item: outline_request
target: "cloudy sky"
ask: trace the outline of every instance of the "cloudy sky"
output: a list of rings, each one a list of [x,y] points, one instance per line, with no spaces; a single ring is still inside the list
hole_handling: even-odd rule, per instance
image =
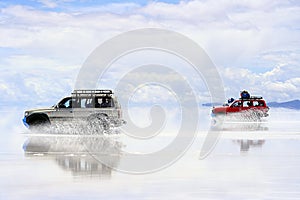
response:
[[[71,91],[80,68],[89,54],[100,44],[110,38],[124,32],[140,28],[163,28],[181,33],[198,43],[205,50],[217,67],[222,78],[227,97],[237,96],[240,90],[247,89],[253,93],[262,95],[269,101],[282,101],[296,99],[300,99],[300,3],[296,0],[285,1],[271,0],[257,0],[247,1],[221,0],[177,1],[173,0],[151,1],[129,0],[102,1],[86,0],[75,1],[71,0],[14,0],[10,1],[0,1],[0,82],[1,106],[22,100],[24,105],[28,106],[39,105],[49,105]]]

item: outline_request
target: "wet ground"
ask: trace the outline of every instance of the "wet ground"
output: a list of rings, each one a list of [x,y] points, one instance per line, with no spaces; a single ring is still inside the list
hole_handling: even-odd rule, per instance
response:
[[[214,149],[209,156],[204,159],[199,159],[200,150],[209,128],[210,116],[206,113],[196,139],[190,149],[177,162],[162,170],[154,173],[138,175],[119,172],[113,169],[123,165],[127,155],[121,152],[127,151],[150,152],[159,146],[169,142],[173,137],[172,133],[157,137],[155,141],[149,144],[145,141],[141,144],[126,137],[122,132],[117,137],[81,137],[66,135],[47,135],[43,133],[33,134],[27,131],[21,124],[22,113],[2,111],[2,115],[6,116],[0,123],[1,128],[0,139],[0,199],[132,199],[300,199],[300,112],[284,109],[271,109],[270,116],[266,121],[258,122],[237,122],[227,121],[222,128],[222,135]],[[99,160],[103,161],[109,165],[102,164]]]

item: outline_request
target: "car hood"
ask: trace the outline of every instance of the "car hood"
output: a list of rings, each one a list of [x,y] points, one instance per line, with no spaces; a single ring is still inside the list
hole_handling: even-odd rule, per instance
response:
[[[228,107],[229,106],[219,106],[217,107],[213,107],[212,111],[213,109],[213,112],[225,112]]]
[[[56,109],[52,107],[50,108],[40,108],[27,110],[24,112],[30,114],[34,112],[50,112],[55,110]]]

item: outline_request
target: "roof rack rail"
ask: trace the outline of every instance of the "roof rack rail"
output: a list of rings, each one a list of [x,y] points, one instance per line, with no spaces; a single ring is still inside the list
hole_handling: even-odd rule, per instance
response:
[[[250,99],[263,99],[263,97],[261,96],[250,96],[250,98],[239,98],[240,100],[244,100],[247,99],[245,100]]]
[[[112,96],[113,94],[112,90],[105,89],[103,90],[90,90],[86,89],[88,90],[75,90],[70,94],[74,97],[84,97],[89,96],[87,97],[103,96]]]
[[[102,90],[75,90],[71,93],[74,94],[113,94],[112,90],[106,89]]]
[[[251,96],[250,99],[263,99],[263,97],[261,96]]]

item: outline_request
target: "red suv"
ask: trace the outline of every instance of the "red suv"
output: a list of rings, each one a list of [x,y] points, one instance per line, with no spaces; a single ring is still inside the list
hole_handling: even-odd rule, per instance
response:
[[[265,100],[261,97],[253,96],[242,96],[242,92],[241,94],[241,98],[237,100],[233,100],[227,104],[217,107],[213,107],[212,112],[212,116],[221,115],[219,114],[239,113],[247,113],[254,114],[258,117],[267,117],[268,115],[269,108],[266,104]]]

